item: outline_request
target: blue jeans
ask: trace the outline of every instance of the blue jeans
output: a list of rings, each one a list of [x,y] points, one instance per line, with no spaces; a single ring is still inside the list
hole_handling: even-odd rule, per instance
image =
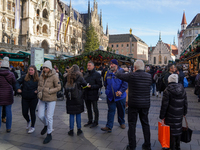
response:
[[[11,109],[12,105],[7,105],[5,106],[6,112],[6,129],[11,129],[12,121],[12,113]],[[1,117],[2,110],[2,106],[0,106],[0,115]],[[1,126],[1,120],[0,122],[0,128]]]
[[[114,102],[116,101],[111,101],[107,99],[108,108],[107,121],[106,127],[107,127],[111,129],[113,128],[114,120],[115,112],[117,107],[118,121],[120,125],[125,124],[125,118],[124,120],[125,114],[125,108],[126,96],[125,98],[121,100]]]
[[[74,114],[70,114],[69,125],[70,123],[70,130],[73,130],[74,128],[74,116],[76,115],[76,119],[77,129],[81,129],[81,114]]]
[[[152,83],[151,87],[152,89],[152,94],[155,94],[155,91],[156,83]]]

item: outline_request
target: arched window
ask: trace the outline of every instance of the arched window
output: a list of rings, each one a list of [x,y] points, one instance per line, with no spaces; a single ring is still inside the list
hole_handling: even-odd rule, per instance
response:
[[[162,57],[163,56],[159,55],[159,64],[162,64]]]
[[[43,12],[43,18],[49,19],[48,18],[48,13],[46,9],[44,9]]]
[[[37,16],[41,15],[40,14],[40,10],[38,8],[37,10]]]
[[[47,34],[47,28],[48,30],[47,26],[48,25],[43,25],[42,32]]]
[[[49,50],[49,45],[46,40],[44,40],[41,45],[41,46],[44,50],[44,53],[47,54],[48,54]]]
[[[37,33],[39,33],[39,30],[40,28],[38,24],[36,28]]]
[[[154,57],[154,64],[156,64],[156,57]]]
[[[165,55],[164,60],[164,64],[167,64],[167,57]]]
[[[14,37],[14,45],[16,45],[16,37]]]

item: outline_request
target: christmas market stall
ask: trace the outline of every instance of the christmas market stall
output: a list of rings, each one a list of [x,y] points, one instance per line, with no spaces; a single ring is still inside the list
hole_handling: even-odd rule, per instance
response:
[[[194,78],[198,73],[199,68],[200,70],[200,33],[191,43],[187,48],[187,49],[184,50],[180,56],[180,60],[179,64],[182,64],[183,66],[183,70],[187,78]]]
[[[28,64],[27,56],[23,54],[17,53],[13,53],[5,52],[1,51],[0,54],[0,59],[3,59],[5,57],[9,57],[9,62],[11,67],[16,67],[18,66],[22,68],[23,71],[25,65]]]
[[[103,65],[109,65],[110,61],[113,59],[117,59],[120,66],[121,65],[125,65],[129,66],[133,65],[133,63],[135,59],[133,58],[118,54],[117,54],[110,52],[101,50],[97,50],[95,51],[84,53],[80,55],[75,56],[70,58],[70,57],[64,60],[53,60],[52,63],[57,66],[60,70],[61,72],[64,71],[65,67],[69,66],[69,67],[75,64],[79,65],[80,67],[84,67],[85,70],[87,67],[87,62],[91,60],[92,61],[94,62],[96,70],[97,69]]]

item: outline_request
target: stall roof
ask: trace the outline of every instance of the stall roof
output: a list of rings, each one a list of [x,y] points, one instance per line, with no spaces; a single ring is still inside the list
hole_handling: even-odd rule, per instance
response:
[[[8,54],[14,55],[25,56],[23,54],[15,53],[3,52],[1,51],[0,53],[3,54],[7,54],[10,55]]]
[[[54,54],[44,54],[44,59],[47,60],[54,60],[55,56]],[[31,53],[29,52],[19,51],[19,52],[24,54],[27,55],[31,55]]]
[[[14,58],[9,58],[9,61],[21,62],[25,60],[24,59]]]

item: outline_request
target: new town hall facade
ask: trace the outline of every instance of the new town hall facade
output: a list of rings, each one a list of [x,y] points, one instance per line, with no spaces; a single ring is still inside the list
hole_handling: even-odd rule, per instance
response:
[[[97,33],[101,47],[102,45],[105,51],[108,45],[109,38],[108,29],[108,25],[106,31],[105,35],[103,31],[102,20],[102,12],[98,13],[98,3],[94,0],[93,4],[93,8],[90,9],[90,0],[88,3],[88,12],[84,14],[79,13],[79,12],[72,8],[71,0],[69,6],[59,0],[20,0],[20,29],[15,29],[15,0],[0,0],[0,51],[11,52],[16,53],[19,51],[30,51],[30,47],[43,47],[46,54],[53,54],[58,55],[62,54],[71,55],[75,55],[81,53],[84,49],[84,45],[86,41],[86,28],[91,24],[93,25]],[[64,37],[65,29],[67,22],[68,17],[70,17],[70,21],[68,27],[66,37]],[[64,14],[62,23],[60,29],[61,17],[62,12]]]

